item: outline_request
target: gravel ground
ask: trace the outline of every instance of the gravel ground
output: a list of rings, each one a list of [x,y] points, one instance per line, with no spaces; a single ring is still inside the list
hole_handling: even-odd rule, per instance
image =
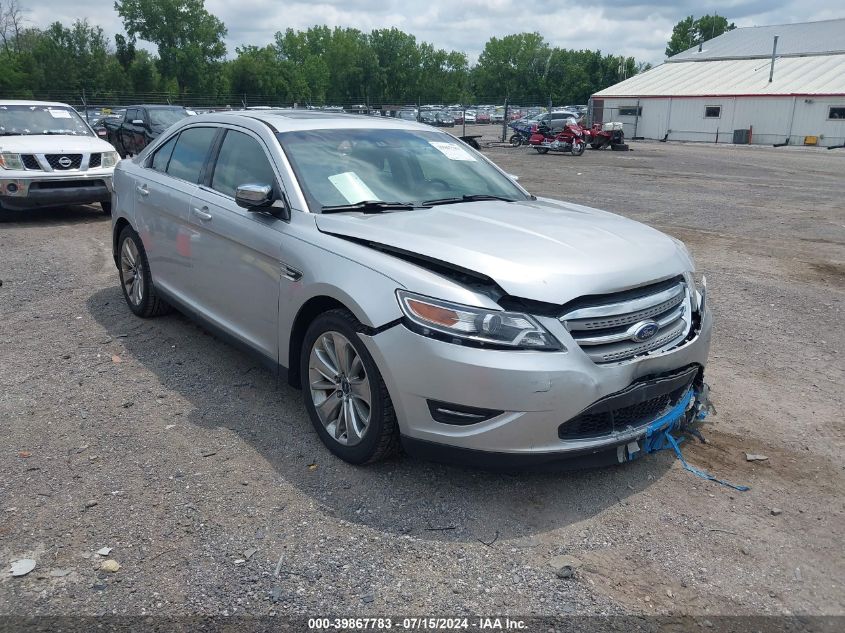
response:
[[[686,241],[705,274],[717,322],[708,376],[718,413],[704,429],[709,444],[685,444],[686,459],[722,478],[752,486],[745,494],[696,478],[665,452],[622,467],[572,473],[497,475],[400,458],[374,467],[355,468],[330,456],[312,431],[298,391],[281,384],[251,358],[219,341],[179,314],[147,321],[133,317],[123,302],[110,252],[110,223],[93,207],[6,214],[0,225],[0,523],[0,614],[337,614],[374,616],[381,614],[845,614],[843,547],[843,437],[845,226],[842,189],[845,154],[838,152],[635,142],[630,153],[588,150],[581,158],[492,146],[483,151],[531,191],[608,209],[648,223]],[[20,557],[37,560],[35,571],[13,579],[8,566]],[[567,561],[575,565],[574,578],[558,579],[554,569]],[[107,558],[120,563],[117,573],[99,570]],[[768,456],[764,462],[746,462],[745,451]]]

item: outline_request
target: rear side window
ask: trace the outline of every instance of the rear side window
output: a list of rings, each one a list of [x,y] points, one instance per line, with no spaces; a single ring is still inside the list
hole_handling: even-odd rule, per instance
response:
[[[226,134],[220,149],[215,167],[211,185],[213,189],[226,195],[234,197],[236,188],[245,184],[257,184],[274,186],[275,178],[273,170],[265,153],[258,141],[246,134],[230,130]]]
[[[191,128],[183,131],[178,137],[167,168],[167,174],[194,183],[199,183],[201,172],[212,142],[217,132],[216,128],[202,127],[204,128]]]
[[[150,165],[152,169],[164,173],[167,171],[167,167],[175,145],[177,137],[174,136],[159,148],[156,152]]]

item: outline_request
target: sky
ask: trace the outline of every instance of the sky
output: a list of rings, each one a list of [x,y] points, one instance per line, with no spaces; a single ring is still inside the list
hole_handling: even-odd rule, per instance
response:
[[[364,31],[394,26],[440,48],[464,51],[474,63],[489,37],[527,31],[541,33],[551,45],[566,48],[600,50],[608,54],[632,56],[637,60],[656,64],[663,60],[665,46],[675,23],[686,16],[715,12],[742,26],[792,23],[845,17],[845,4],[840,0],[712,0],[708,4],[697,0],[591,0],[585,3],[557,0],[320,0],[313,2],[282,0],[206,0],[206,8],[223,21],[228,29],[227,46],[230,57],[237,47],[246,44],[265,45],[273,42],[275,32],[289,28],[300,30],[316,24],[357,28]],[[122,32],[122,24],[110,0],[17,0],[25,8],[28,24],[43,27],[56,20],[69,24],[76,18],[85,18],[102,27],[109,36]]]

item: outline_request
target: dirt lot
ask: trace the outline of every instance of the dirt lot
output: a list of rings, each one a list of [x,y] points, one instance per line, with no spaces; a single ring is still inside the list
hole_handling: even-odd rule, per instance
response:
[[[706,276],[717,325],[708,376],[718,413],[704,429],[708,445],[685,443],[686,459],[722,478],[752,486],[745,494],[692,476],[666,452],[622,467],[579,473],[498,475],[403,459],[368,468],[351,467],[329,456],[309,426],[299,392],[285,386],[251,360],[178,315],[147,321],[136,319],[124,305],[110,251],[110,222],[95,208],[7,214],[0,226],[0,560],[0,614],[459,614],[682,613],[703,614],[845,614],[843,424],[845,269],[845,152],[636,143],[628,153],[589,150],[580,158],[494,146],[484,151],[534,193],[601,207],[646,222],[686,241]],[[23,557],[36,558],[37,568],[24,578],[12,578],[7,566]],[[575,578],[556,577],[561,555],[577,558]],[[104,546],[121,567],[116,573],[98,571]],[[768,456],[764,462],[746,462],[745,451]]]

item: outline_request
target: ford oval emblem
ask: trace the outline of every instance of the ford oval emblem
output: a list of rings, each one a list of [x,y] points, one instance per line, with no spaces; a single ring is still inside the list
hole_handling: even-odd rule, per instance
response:
[[[637,342],[644,342],[652,338],[657,332],[659,328],[657,322],[651,320],[640,323],[636,325],[633,332],[632,339]]]
[[[65,168],[69,168],[72,163],[72,161],[69,157],[65,156],[61,156],[63,157],[59,158],[58,163],[61,167]]]

